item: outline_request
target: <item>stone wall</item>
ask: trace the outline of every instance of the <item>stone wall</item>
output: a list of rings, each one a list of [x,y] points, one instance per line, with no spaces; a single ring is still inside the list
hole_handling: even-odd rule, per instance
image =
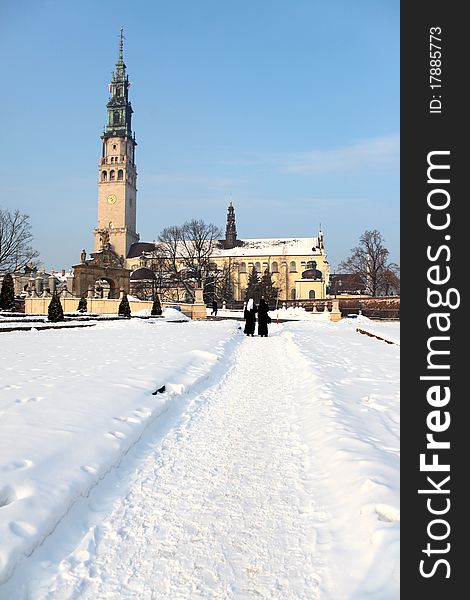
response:
[[[87,298],[87,313],[102,314],[118,314],[120,299],[93,299]],[[192,304],[184,303],[168,303],[162,302],[162,308],[175,306],[179,306],[182,313],[193,319],[200,320],[206,318],[206,308],[204,304],[196,303]],[[51,297],[41,298],[30,297],[25,299],[25,314],[34,314],[47,315]],[[65,313],[76,312],[80,298],[69,297],[65,298],[61,297],[60,300]],[[137,301],[129,300],[129,304],[131,309],[131,315],[143,310],[152,308],[152,301]]]

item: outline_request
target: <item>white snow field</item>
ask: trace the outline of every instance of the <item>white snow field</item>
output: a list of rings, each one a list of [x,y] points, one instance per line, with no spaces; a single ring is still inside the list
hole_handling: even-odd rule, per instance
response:
[[[357,333],[355,319],[334,323],[321,319],[271,325],[269,338],[244,337],[236,321],[172,323],[151,320],[101,323],[92,328],[0,333],[0,600],[105,599],[187,599],[390,600],[399,598],[399,346]],[[376,335],[390,330],[389,324],[369,322]],[[163,393],[151,394],[165,384]]]

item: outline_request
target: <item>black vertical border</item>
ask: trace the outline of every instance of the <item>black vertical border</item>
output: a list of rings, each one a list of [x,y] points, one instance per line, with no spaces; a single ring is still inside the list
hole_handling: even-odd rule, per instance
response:
[[[470,326],[465,320],[467,270],[465,264],[467,240],[470,244],[470,230],[466,230],[464,207],[470,202],[463,183],[470,168],[464,163],[468,153],[465,141],[470,134],[470,114],[466,104],[464,88],[468,87],[470,27],[463,14],[465,4],[460,2],[428,0],[424,2],[401,2],[401,9],[401,267],[401,406],[402,456],[401,479],[401,594],[402,598],[450,599],[467,597],[466,582],[468,572],[466,542],[469,530],[469,518],[465,516],[470,504],[464,488],[470,468],[466,463],[470,457],[467,406],[470,400],[464,373],[470,373]],[[427,304],[427,270],[431,264],[426,255],[428,244],[435,248],[447,242],[452,254],[448,263],[443,257],[439,264],[451,266],[451,278],[446,287],[458,288],[461,296],[461,306],[454,310],[442,308],[437,310],[449,312],[452,323],[450,332],[450,351],[451,401],[444,410],[450,410],[451,422],[449,430],[441,434],[441,439],[451,440],[451,448],[440,453],[440,461],[450,460],[450,511],[442,517],[448,520],[451,530],[448,538],[440,542],[428,539],[427,526],[434,517],[427,512],[425,495],[418,494],[418,490],[426,487],[426,476],[433,474],[419,472],[419,455],[426,450],[427,416],[431,408],[426,400],[426,390],[430,384],[419,380],[420,375],[426,374],[428,337],[437,333],[429,330],[426,321],[427,315],[434,311]],[[451,225],[445,232],[432,231],[426,224],[428,210],[427,195],[431,189],[427,181],[427,154],[437,150],[450,150],[450,184],[444,187],[451,193]],[[442,31],[442,93],[430,89],[430,77],[429,35],[431,27],[440,27]],[[449,560],[451,577],[446,579],[447,569],[441,563],[432,577],[424,578],[419,571],[420,561],[426,559],[427,571],[440,557]],[[442,114],[430,114],[429,104],[433,94],[442,96]],[[427,558],[423,551],[429,541],[435,549],[442,549],[450,542],[450,551]],[[436,473],[436,481],[441,481],[445,473]],[[443,240],[446,234],[451,236],[451,240]]]

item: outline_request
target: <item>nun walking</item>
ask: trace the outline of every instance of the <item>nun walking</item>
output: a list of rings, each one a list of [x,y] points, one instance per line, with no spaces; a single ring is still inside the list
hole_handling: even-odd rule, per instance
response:
[[[258,309],[258,335],[262,337],[268,337],[268,324],[272,321],[268,314],[269,306],[263,298],[261,298]]]
[[[247,303],[244,311],[245,325],[244,332],[248,337],[249,335],[253,336],[255,331],[256,320],[256,316],[257,308],[252,298],[250,298]]]

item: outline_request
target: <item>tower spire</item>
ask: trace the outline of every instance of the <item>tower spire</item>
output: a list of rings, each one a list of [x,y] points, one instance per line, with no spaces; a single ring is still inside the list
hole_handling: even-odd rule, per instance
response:
[[[125,66],[123,58],[123,40],[125,39],[123,33],[123,28],[121,27],[120,31],[119,52],[117,67],[123,67],[125,70]]]
[[[227,216],[225,243],[224,248],[229,249],[234,248],[237,244],[237,235],[235,219],[235,213],[231,196],[228,207]]]
[[[124,38],[123,29],[121,27],[119,39],[119,53],[118,60],[116,64],[116,72],[112,74],[112,80],[109,89],[111,96],[107,104],[108,120],[106,128],[106,136],[113,135],[123,135],[132,136],[131,121],[131,117],[133,112],[131,104],[128,97],[128,91],[130,86],[123,57],[123,42]]]

